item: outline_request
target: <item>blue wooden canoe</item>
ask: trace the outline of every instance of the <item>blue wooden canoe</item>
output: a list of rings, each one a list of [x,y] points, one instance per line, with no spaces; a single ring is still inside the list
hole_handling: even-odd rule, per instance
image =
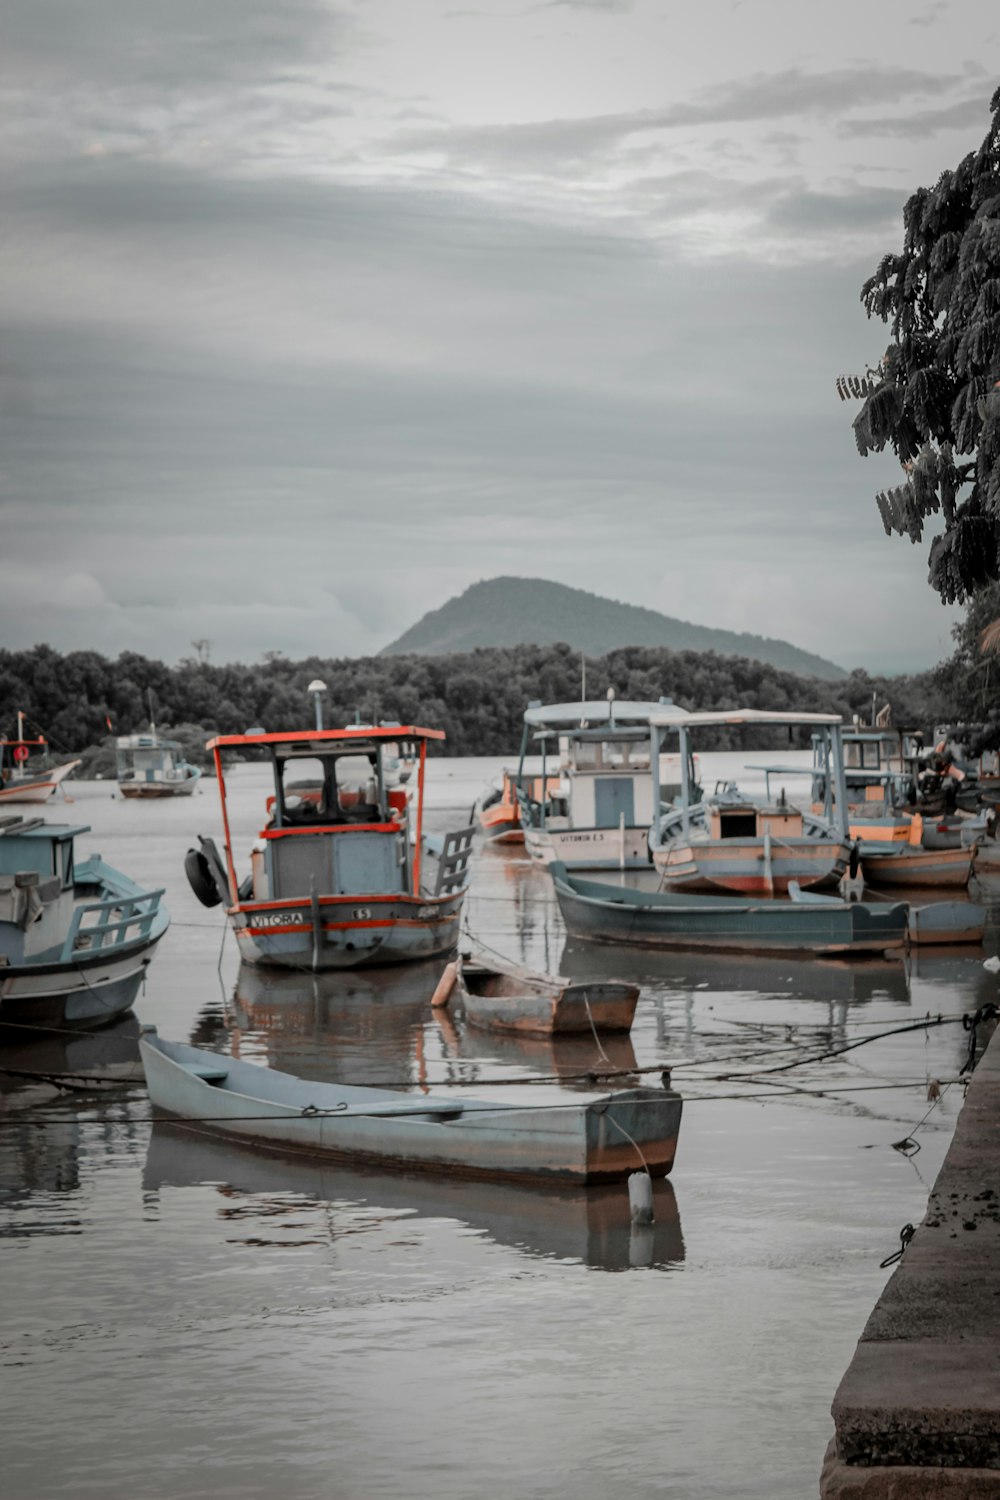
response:
[[[877,953],[905,946],[909,907],[904,903],[845,902],[831,897],[812,901],[754,900],[652,891],[629,886],[580,879],[555,862],[550,868],[563,918],[570,935],[601,942],[632,944],[647,947],[680,947],[738,951],[836,953]]]

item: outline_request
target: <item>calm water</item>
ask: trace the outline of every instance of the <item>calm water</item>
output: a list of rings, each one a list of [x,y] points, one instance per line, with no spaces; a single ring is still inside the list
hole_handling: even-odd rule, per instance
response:
[[[645,986],[632,1037],[604,1046],[614,1066],[670,1065],[687,1101],[674,1177],[658,1189],[654,1229],[631,1231],[625,1187],[570,1193],[426,1181],[282,1161],[150,1123],[141,1087],[60,1096],[39,1080],[0,1074],[0,1163],[4,1500],[74,1497],[486,1497],[676,1497],[680,1500],[800,1500],[815,1495],[834,1389],[887,1274],[879,1269],[905,1222],[918,1220],[952,1131],[962,1092],[954,1085],[917,1134],[923,1149],[911,1160],[891,1148],[927,1114],[927,1079],[956,1077],[967,1043],[960,1025],[896,1036],[765,1080],[722,1081],[940,1012],[953,1016],[996,996],[980,952],[864,964],[629,954],[567,942],[547,880],[515,850],[485,850],[475,864],[468,927],[485,944],[538,967],[639,978]],[[308,1076],[401,1086],[503,1078],[498,1097],[551,1097],[600,1062],[592,1040],[565,1046],[500,1040],[429,1012],[439,965],[313,978],[240,971],[232,939],[187,890],[181,860],[196,831],[218,832],[214,782],[192,799],[160,804],[123,803],[103,784],[72,784],[73,804],[50,815],[93,826],[83,844],[148,884],[166,885],[173,920],[136,1011],[169,1038],[189,1039]],[[128,1069],[134,1025],[90,1039],[7,1048],[4,1061],[25,1071]],[[457,826],[500,761],[433,761],[429,774],[432,827]],[[243,766],[232,779],[234,829],[247,849],[260,824],[267,772]],[[706,782],[761,756],[702,756]],[[779,1078],[785,1097],[756,1098]]]

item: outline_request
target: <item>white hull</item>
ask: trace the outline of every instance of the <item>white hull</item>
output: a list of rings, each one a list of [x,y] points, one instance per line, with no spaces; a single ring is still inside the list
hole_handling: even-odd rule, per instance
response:
[[[544,865],[559,861],[569,869],[595,869],[648,868],[650,863],[648,848],[648,828],[627,828],[623,831],[617,828],[601,829],[524,829],[524,843],[530,858]]]
[[[74,761],[37,775],[13,780],[0,786],[0,802],[14,802],[40,804],[48,801],[59,787],[61,783],[80,762]]]

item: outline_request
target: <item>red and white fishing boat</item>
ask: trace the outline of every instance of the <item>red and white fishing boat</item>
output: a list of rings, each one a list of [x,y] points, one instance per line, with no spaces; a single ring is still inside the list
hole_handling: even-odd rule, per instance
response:
[[[430,852],[423,830],[427,743],[445,739],[442,730],[395,725],[220,736],[210,741],[221,799],[224,856],[211,839],[199,838],[200,849],[189,851],[185,865],[193,891],[206,906],[224,904],[242,956],[249,963],[316,971],[419,960],[448,952],[457,942],[473,828],[445,834],[436,851],[433,886],[424,883],[425,862]],[[239,877],[230,820],[223,753],[228,749],[261,753],[271,762],[275,793],[267,799],[265,822],[251,848],[249,875]],[[388,784],[382,755],[403,740],[419,746],[415,812],[411,793]]]
[[[17,711],[17,737],[10,739],[0,739],[0,802],[44,803],[53,795],[61,783],[80,762],[76,760],[54,767],[49,760],[49,744],[43,736],[31,739],[25,737],[23,712]]]

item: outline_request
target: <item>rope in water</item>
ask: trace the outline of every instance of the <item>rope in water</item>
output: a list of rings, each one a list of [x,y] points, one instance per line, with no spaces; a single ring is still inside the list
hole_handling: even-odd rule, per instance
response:
[[[101,1113],[92,1123],[107,1125],[161,1124],[236,1123],[324,1118],[336,1119],[342,1111],[332,1110],[309,1114],[299,1111],[285,1115],[197,1116],[138,1115],[129,1113],[119,1120]],[[794,1093],[807,1097],[830,1099],[843,1095],[924,1087],[925,1079],[876,1084],[836,1084],[820,1089],[797,1088]],[[778,1085],[773,1085],[765,1092],[745,1092],[684,1096],[684,1106],[706,1102],[776,1100],[790,1101],[788,1092],[777,1093]],[[523,1104],[502,1102],[496,1107],[504,1112],[585,1110],[589,1104],[615,1102],[612,1097],[595,1101],[570,1101],[558,1104]],[[32,1124],[67,1123],[67,1113],[46,1114],[33,1111],[29,1114],[0,1115],[0,1127]],[[660,1105],[661,1099],[628,1100],[631,1108]],[[461,1108],[461,1100],[456,1100],[456,1109]],[[959,1080],[948,1080],[946,1087]],[[74,1123],[83,1123],[74,1115]]]

